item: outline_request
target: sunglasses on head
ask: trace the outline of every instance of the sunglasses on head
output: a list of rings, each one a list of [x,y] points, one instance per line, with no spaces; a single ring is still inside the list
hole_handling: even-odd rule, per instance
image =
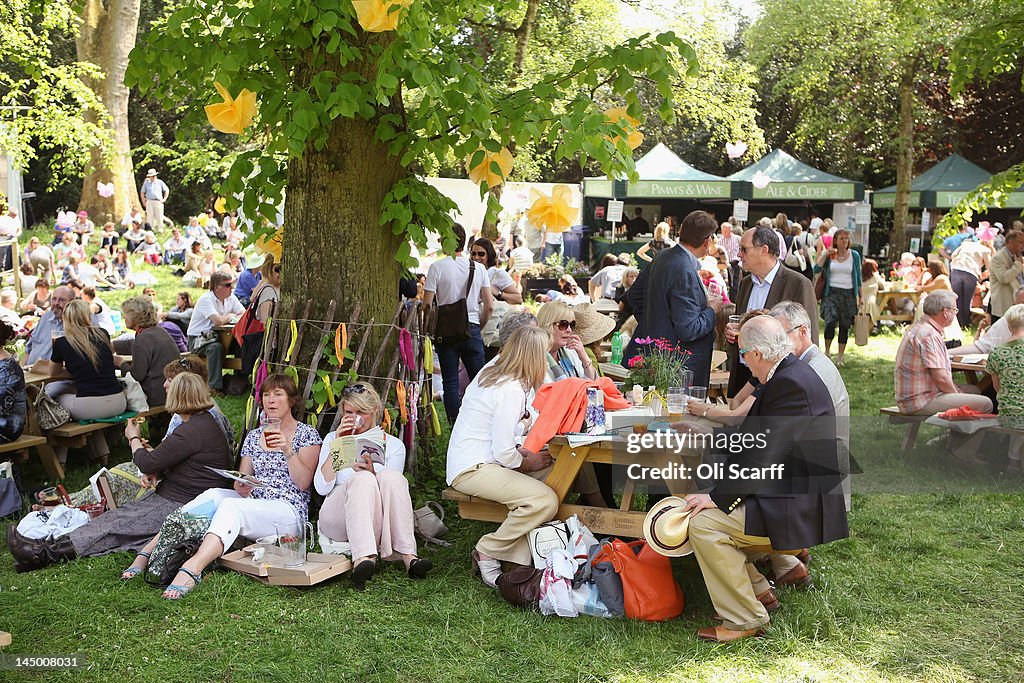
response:
[[[342,390],[342,395],[345,396],[353,394],[361,394],[367,391],[366,386],[360,383],[347,386]]]
[[[553,323],[560,331],[573,330],[576,328],[576,321],[561,320]]]

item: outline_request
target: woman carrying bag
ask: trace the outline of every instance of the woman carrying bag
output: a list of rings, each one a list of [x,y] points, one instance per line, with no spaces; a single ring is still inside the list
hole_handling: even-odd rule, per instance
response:
[[[862,303],[862,260],[859,253],[851,249],[851,236],[847,230],[841,229],[834,234],[832,247],[822,252],[814,267],[814,273],[821,273],[824,284],[820,310],[824,323],[825,355],[831,357],[831,344],[839,327],[838,353],[835,364],[841,368],[844,364],[844,356],[850,329],[854,323],[854,319]]]

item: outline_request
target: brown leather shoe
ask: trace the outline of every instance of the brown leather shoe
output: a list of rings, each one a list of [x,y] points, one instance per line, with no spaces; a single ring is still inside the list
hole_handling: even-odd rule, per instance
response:
[[[699,629],[697,633],[699,639],[722,643],[727,643],[751,637],[762,637],[765,633],[764,628],[759,628],[743,630],[731,630],[717,624],[716,626]]]
[[[72,560],[77,557],[69,537],[65,535],[51,541],[36,540],[28,538],[17,532],[16,525],[12,524],[8,528],[6,540],[10,551],[15,560],[15,571],[21,573],[46,567],[57,562]]]
[[[772,589],[770,589],[755,597],[759,600],[769,614],[776,611],[782,606],[775,593]],[[723,621],[722,617],[716,613],[712,617],[712,619],[719,622]]]
[[[807,548],[803,548],[796,556],[796,558],[805,565],[809,565],[812,558]]]
[[[774,582],[775,587],[789,586],[794,587],[807,587],[811,585],[812,579],[805,564],[800,563],[784,575],[775,579]]]

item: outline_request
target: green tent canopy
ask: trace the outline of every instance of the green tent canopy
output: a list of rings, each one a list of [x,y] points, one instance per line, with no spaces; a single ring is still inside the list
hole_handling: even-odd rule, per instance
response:
[[[990,180],[991,175],[988,171],[957,154],[953,154],[912,180],[909,199],[910,208],[932,208],[947,209],[956,205],[970,192]],[[893,208],[895,204],[896,185],[878,190],[872,193],[872,205],[876,208]],[[1024,208],[1024,192],[1017,191],[1010,194],[1002,208]]]
[[[663,143],[659,143],[634,164],[640,179],[636,182],[614,181],[604,177],[583,179],[584,195],[591,198],[648,199],[724,199],[741,198],[749,191],[747,184],[733,181],[698,170],[685,162]]]
[[[752,200],[769,200],[790,202],[811,201],[861,201],[864,195],[864,183],[850,180],[821,171],[802,162],[780,149],[776,149],[755,163],[729,176],[731,180],[751,182],[759,170],[772,180],[764,189],[752,188]]]

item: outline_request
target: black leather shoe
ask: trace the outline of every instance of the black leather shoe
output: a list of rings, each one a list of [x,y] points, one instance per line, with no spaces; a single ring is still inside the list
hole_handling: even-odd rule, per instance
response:
[[[375,569],[375,561],[371,559],[367,559],[362,561],[353,568],[351,576],[353,586],[356,590],[361,591],[365,589],[365,583],[373,576]]]
[[[408,576],[412,579],[424,579],[429,571],[433,568],[432,560],[425,558],[415,558],[410,564],[408,568]]]

